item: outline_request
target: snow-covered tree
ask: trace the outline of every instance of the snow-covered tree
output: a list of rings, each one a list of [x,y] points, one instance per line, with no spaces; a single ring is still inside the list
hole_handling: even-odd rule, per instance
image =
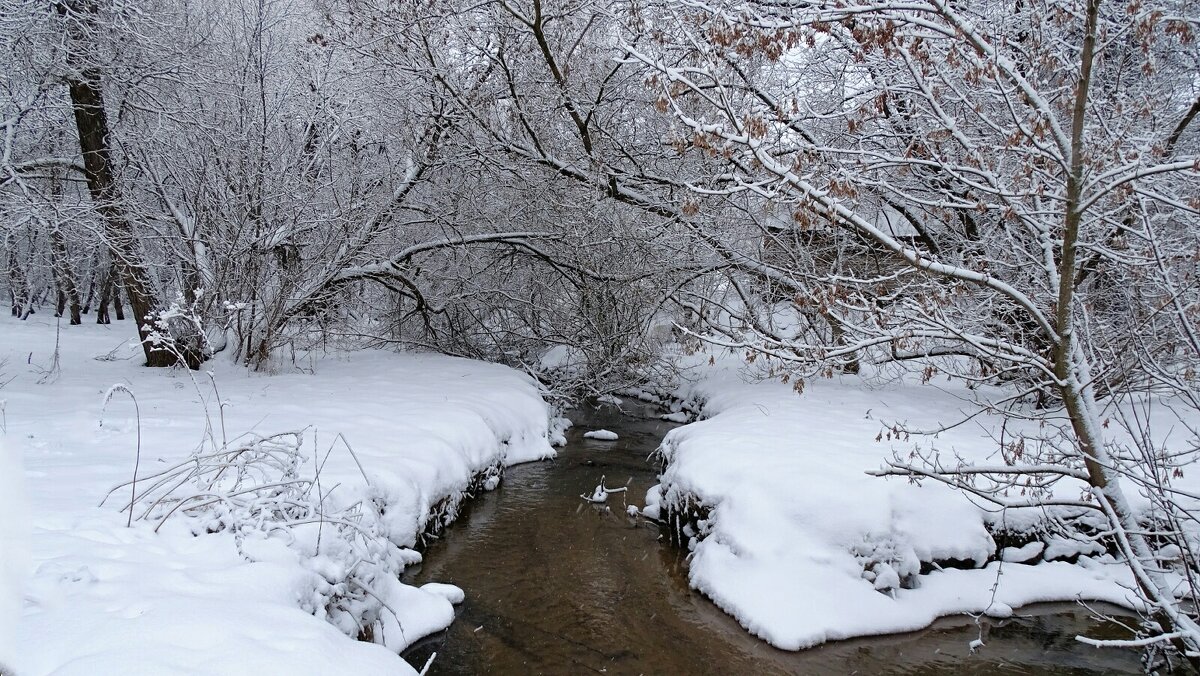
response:
[[[1169,478],[1195,459],[1196,436],[1165,449],[1123,446],[1104,430],[1132,396],[1154,392],[1195,407],[1199,309],[1197,177],[1195,6],[1185,2],[1126,3],[1041,1],[960,3],[796,2],[669,2],[654,14],[655,42],[627,47],[659,92],[658,109],[680,122],[679,148],[720,160],[721,168],[688,184],[697,202],[718,198],[760,205],[767,221],[761,241],[728,252],[743,271],[722,299],[715,342],[757,354],[784,368],[822,370],[831,363],[854,369],[860,360],[913,364],[928,377],[940,370],[981,383],[1010,383],[1011,398],[984,404],[1015,417],[1033,417],[1056,433],[1039,433],[1041,452],[1007,454],[998,467],[961,466],[934,458],[927,464],[897,460],[888,472],[941,479],[1004,506],[1059,504],[1049,488],[1062,478],[1080,483],[1084,498],[1062,501],[1104,515],[1110,540],[1126,559],[1166,638],[1190,655],[1200,650],[1200,629],[1179,598],[1186,595],[1155,557],[1156,544],[1167,540],[1185,552],[1184,580],[1196,571],[1195,524]],[[1139,518],[1125,496],[1128,489],[1151,493],[1154,509]],[[1005,497],[1014,483],[1031,490],[1023,499]],[[1017,405],[1034,398],[1040,408]]]

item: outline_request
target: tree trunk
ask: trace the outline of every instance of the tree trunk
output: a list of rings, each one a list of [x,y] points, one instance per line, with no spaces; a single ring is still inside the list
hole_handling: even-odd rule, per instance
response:
[[[1065,209],[1055,322],[1058,335],[1054,358],[1055,377],[1094,495],[1108,517],[1118,547],[1125,558],[1143,595],[1150,603],[1151,615],[1163,626],[1164,632],[1179,632],[1184,635],[1172,641],[1195,669],[1200,665],[1193,652],[1199,648],[1200,627],[1181,609],[1175,590],[1158,567],[1151,544],[1147,541],[1121,486],[1120,471],[1110,454],[1102,433],[1102,424],[1094,394],[1095,384],[1088,357],[1077,336],[1074,315],[1076,277],[1078,273],[1078,241],[1083,218],[1084,138],[1087,98],[1091,82],[1100,0],[1088,0],[1085,31],[1080,58],[1080,75],[1076,87],[1072,114],[1070,167],[1067,177]]]
[[[167,352],[153,350],[148,341],[152,328],[147,319],[158,309],[152,293],[148,274],[141,260],[132,226],[118,202],[119,194],[111,169],[108,142],[108,127],[98,73],[90,69],[68,81],[83,156],[88,187],[96,209],[103,221],[105,237],[127,291],[147,360],[148,366],[170,366],[176,363],[175,356]]]
[[[121,299],[121,293],[122,289],[121,280],[121,276],[115,266],[109,275],[110,283],[110,296],[116,321],[124,321],[125,317],[124,308]]]
[[[13,238],[10,237],[8,250],[7,265],[7,270],[11,300],[11,308],[12,316],[25,320],[33,311],[33,300],[27,277],[21,264]]]
[[[100,261],[102,256],[99,250],[94,256],[93,263],[88,272],[87,277],[87,290],[82,309],[82,314],[88,314],[93,306],[93,302],[96,300],[97,284],[97,276],[100,275]]]
[[[66,241],[58,225],[53,225],[50,229],[50,243],[52,266],[55,283],[58,289],[59,295],[57,306],[57,316],[62,316],[65,310],[69,308],[70,315],[69,324],[78,325],[82,323],[81,314],[81,302],[75,278],[70,266]]]
[[[110,268],[105,268],[100,271],[99,294],[96,307],[96,324],[110,324],[111,321],[108,308],[112,287],[112,277]]]
[[[148,366],[172,366],[180,361],[173,352],[154,348],[148,341],[154,329],[151,322],[158,306],[148,272],[142,260],[134,230],[121,203],[121,195],[112,170],[108,123],[102,89],[100,71],[86,59],[85,50],[89,36],[95,29],[90,15],[96,11],[93,3],[60,3],[58,8],[68,21],[68,59],[72,69],[67,81],[74,114],[89,192],[104,227],[104,234],[130,303]]]
[[[80,296],[75,276],[70,264],[69,249],[56,215],[48,224],[52,274],[57,291],[56,316],[61,317],[69,306],[70,314],[69,325],[82,324]],[[58,170],[51,170],[50,187],[52,197],[56,202],[62,197],[62,179]]]

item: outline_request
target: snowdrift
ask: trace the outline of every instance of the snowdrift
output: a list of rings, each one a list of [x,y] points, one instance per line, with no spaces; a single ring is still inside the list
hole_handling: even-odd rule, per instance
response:
[[[941,616],[972,612],[1006,618],[1018,606],[1038,602],[1102,601],[1137,608],[1126,567],[1094,543],[1049,532],[1040,509],[990,511],[938,482],[868,476],[896,452],[902,456],[919,445],[978,461],[995,456],[998,419],[984,417],[932,437],[893,438],[880,432],[894,422],[929,428],[973,411],[967,399],[974,394],[954,383],[872,382],[856,377],[810,381],[801,395],[779,382],[749,382],[719,362],[675,394],[687,407],[699,409],[703,420],[672,430],[659,449],[667,465],[661,479],[661,512],[691,549],[689,582],[756,635],[782,649],[799,650],[832,640],[917,630]]]
[[[449,357],[371,352],[308,357],[272,376],[251,373],[219,359],[208,365],[213,375],[143,368],[129,341],[131,325],[63,327],[58,367],[54,367],[55,326],[35,317],[26,323],[5,319],[0,327],[0,358],[11,381],[4,389],[8,446],[25,457],[32,563],[13,649],[0,658],[20,674],[187,673],[236,674],[412,673],[396,651],[451,622],[453,594],[381,580],[377,590],[389,608],[374,643],[356,641],[322,618],[313,594],[337,579],[336,561],[305,558],[306,530],[260,537],[224,531],[195,534],[195,524],[172,518],[156,533],[148,521],[126,528],[128,488],[97,506],[110,488],[131,479],[140,429],[140,473],[145,476],[189,457],[205,438],[301,430],[318,454],[336,445],[322,469],[322,495],[331,501],[372,500],[380,517],[376,526],[409,563],[421,557],[408,547],[455,515],[459,499],[484,472],[496,476],[504,466],[553,456],[551,414],[532,379],[505,367]],[[117,395],[103,408],[106,391],[121,382],[137,399]],[[14,514],[6,505],[0,519],[9,528]],[[340,449],[340,433],[354,453]]]

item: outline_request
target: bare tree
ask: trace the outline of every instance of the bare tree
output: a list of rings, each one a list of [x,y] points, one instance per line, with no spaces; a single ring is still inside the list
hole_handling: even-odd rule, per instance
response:
[[[1007,507],[1059,505],[1096,511],[1110,524],[1104,536],[1123,556],[1162,629],[1156,640],[1173,641],[1189,656],[1200,652],[1200,630],[1155,551],[1160,542],[1187,539],[1178,529],[1151,526],[1169,503],[1175,524],[1187,519],[1186,499],[1163,478],[1194,460],[1196,445],[1133,455],[1104,432],[1121,396],[1151,390],[1195,404],[1196,260],[1189,254],[1197,245],[1196,142],[1190,128],[1195,106],[1194,18],[1170,2],[1127,9],[1092,0],[1082,4],[985,2],[966,7],[944,2],[827,5],[800,0],[793,2],[688,2],[656,13],[657,44],[627,47],[659,89],[659,109],[682,123],[681,148],[722,160],[722,169],[689,184],[695,200],[742,198],[779,213],[772,237],[785,249],[822,242],[843,247],[838,265],[794,265],[799,258],[775,255],[761,247],[736,249],[744,274],[735,303],[720,298],[719,343],[756,352],[787,370],[858,360],[917,364],[928,374],[940,369],[975,382],[1017,382],[1011,398],[982,404],[1014,418],[1031,417],[1057,431],[1056,443],[1039,434],[1038,452],[1010,455],[998,466],[963,465],[934,458],[926,466],[897,459],[885,473],[940,479]],[[1139,515],[1126,497],[1126,486],[1155,492],[1158,508]],[[1060,499],[1049,489],[1062,478],[1083,485],[1084,500]],[[810,309],[835,320],[833,333],[803,330]],[[1032,498],[1007,499],[1005,486],[1034,487]],[[783,309],[801,320],[773,326],[769,317]],[[792,298],[763,292],[763,280],[789,292]],[[1016,404],[1039,392],[1043,410]],[[1186,545],[1185,578],[1198,568]]]
[[[188,368],[198,368],[204,353],[197,345],[184,346],[176,351],[158,349],[152,337],[155,332],[154,317],[161,307],[139,249],[139,241],[123,204],[124,200],[113,167],[110,133],[101,73],[95,60],[93,43],[99,39],[98,7],[96,2],[61,2],[55,7],[64,20],[67,46],[67,85],[72,105],[87,185],[96,209],[104,224],[104,237],[112,253],[131,307],[149,367],[175,365],[181,355]]]

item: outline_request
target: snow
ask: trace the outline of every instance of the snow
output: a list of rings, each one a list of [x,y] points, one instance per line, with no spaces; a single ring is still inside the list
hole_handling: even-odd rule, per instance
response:
[[[608,495],[609,493],[602,484],[596,486],[591,495],[589,497],[585,494],[580,497],[594,504],[602,504],[607,502]]]
[[[550,348],[539,360],[539,367],[544,371],[559,371],[571,374],[580,372],[587,364],[587,359],[585,354],[577,348],[561,345]]]
[[[330,555],[303,556],[319,542],[318,524],[289,531],[295,540],[260,534],[194,534],[185,519],[169,520],[157,534],[146,521],[126,529],[128,487],[98,507],[108,490],[132,477],[140,425],[140,472],[143,477],[185,459],[206,437],[301,430],[312,450],[330,451],[321,475],[328,502],[346,504],[365,499],[382,506],[379,524],[388,540],[401,548],[415,545],[433,505],[466,490],[472,477],[488,468],[553,457],[550,441],[562,432],[531,378],[505,367],[450,357],[370,351],[297,356],[296,366],[275,375],[252,374],[220,357],[210,364],[219,399],[207,374],[142,368],[130,345],[131,325],[62,327],[61,372],[46,374],[53,355],[55,327],[35,315],[28,323],[5,319],[0,329],[0,361],[7,360],[7,453],[0,453],[0,484],[21,476],[10,468],[15,453],[23,455],[31,519],[18,519],[11,486],[0,485],[0,564],[0,612],[12,599],[13,528],[29,522],[32,565],[18,628],[0,633],[22,649],[0,654],[18,674],[197,673],[245,674],[414,673],[396,651],[452,621],[455,592],[443,587],[415,589],[394,579],[379,580],[375,590],[386,602],[375,644],[353,640],[321,616],[319,591],[345,570],[345,563]],[[119,382],[136,397],[140,423],[132,399],[119,392],[101,413],[105,393]],[[402,561],[419,561],[416,551],[401,549]]]
[[[14,657],[18,644],[15,639],[17,622],[21,608],[23,580],[26,576],[29,554],[26,527],[28,517],[21,478],[23,474],[21,464],[14,451],[7,448],[4,439],[0,435],[0,543],[4,543],[0,550],[0,674],[5,671],[4,666]]]
[[[704,517],[691,543],[689,582],[754,634],[780,648],[796,650],[839,639],[918,630],[943,615],[983,612],[1003,617],[1019,606],[1036,602],[1091,600],[1135,607],[1128,570],[1095,543],[1050,538],[1044,562],[1028,565],[1019,562],[1037,558],[1041,544],[1006,551],[1000,563],[988,525],[1036,524],[1039,514],[990,514],[943,484],[868,476],[895,453],[930,447],[931,439],[875,439],[886,423],[897,421],[919,427],[958,417],[971,393],[953,383],[879,382],[851,376],[809,382],[801,395],[779,382],[747,382],[734,370],[717,364],[680,387],[675,396],[700,409],[703,420],[670,431],[660,449],[667,463],[660,485],[647,494],[645,513],[697,504]],[[939,449],[979,461],[994,453],[993,419],[983,418],[944,432],[933,441]],[[1076,564],[1048,559],[1079,555]]]
[[[644,497],[645,506],[641,511],[642,515],[649,519],[658,520],[661,518],[661,503],[662,497],[660,484],[656,484],[648,489]]]
[[[1006,562],[1023,563],[1035,558],[1041,554],[1046,547],[1046,543],[1039,541],[1032,541],[1020,547],[1009,547],[1002,550],[1000,559]]]
[[[594,430],[584,433],[583,438],[601,441],[616,441],[620,437],[615,433],[605,429]]]
[[[1044,559],[1048,561],[1059,559],[1065,559],[1081,555],[1081,554],[1092,555],[1103,552],[1105,548],[1095,541],[1077,539],[1055,535],[1049,537],[1044,551],[1042,554]]]
[[[599,484],[594,489],[590,496],[585,493],[580,495],[581,499],[594,504],[605,504],[610,494],[615,493],[624,493],[628,490],[627,487],[606,487],[604,484],[605,477],[602,476]]]
[[[454,585],[442,583],[427,583],[421,586],[421,590],[441,596],[451,603],[456,605],[465,601],[465,592],[460,588]]]

